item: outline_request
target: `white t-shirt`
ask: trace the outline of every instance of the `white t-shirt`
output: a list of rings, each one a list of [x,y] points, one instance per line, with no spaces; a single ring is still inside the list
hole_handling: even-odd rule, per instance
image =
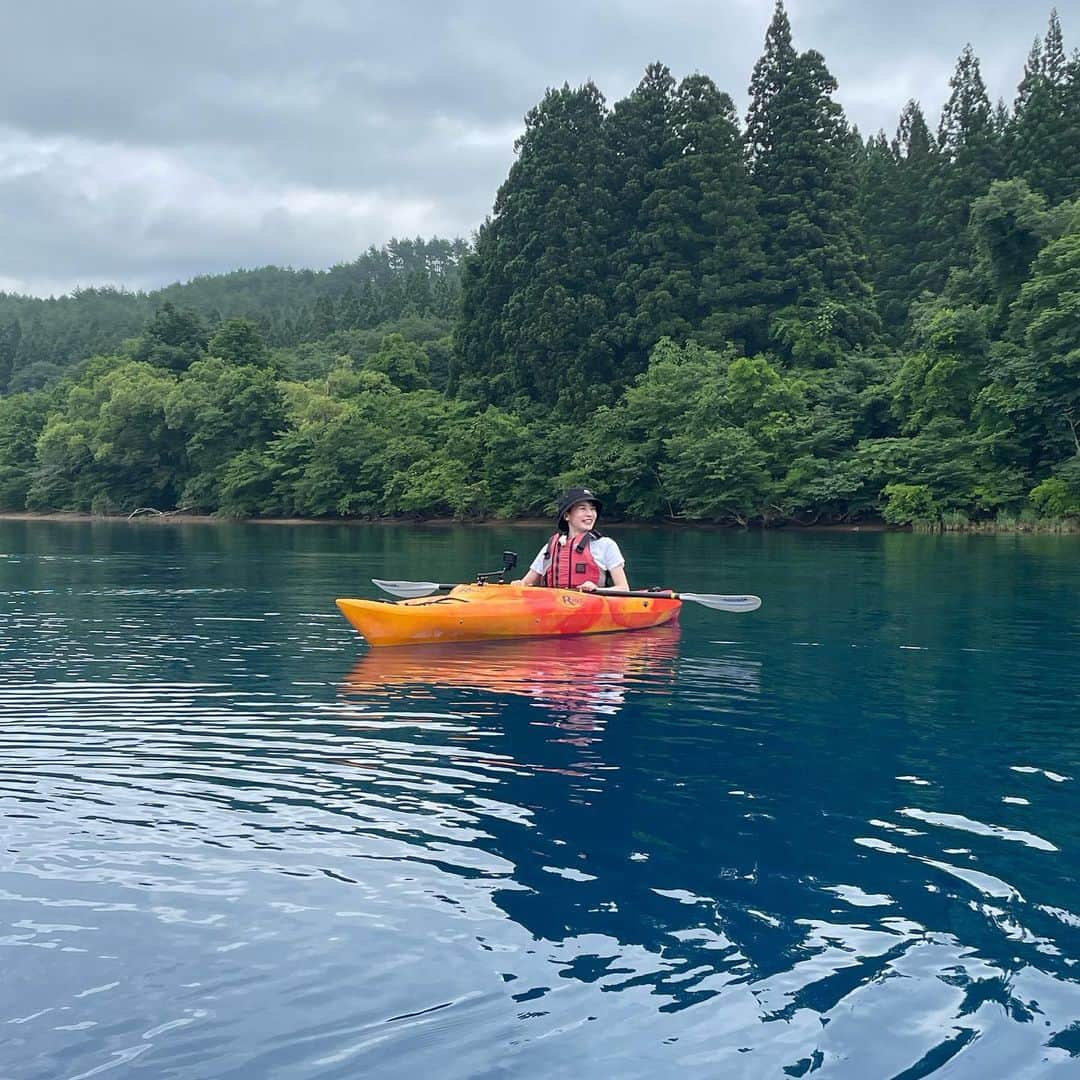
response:
[[[590,540],[589,549],[594,560],[602,571],[609,571],[624,565],[625,561],[616,542],[608,537],[604,536]],[[542,548],[530,566],[530,570],[543,577],[551,562],[547,557],[550,544],[550,539]],[[564,546],[566,539],[566,533],[560,539],[560,546]]]

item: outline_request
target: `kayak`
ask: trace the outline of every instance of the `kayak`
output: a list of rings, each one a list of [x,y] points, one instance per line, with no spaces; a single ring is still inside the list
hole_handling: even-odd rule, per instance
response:
[[[676,619],[682,602],[671,594],[616,596],[572,590],[493,584],[457,585],[444,594],[394,602],[357,599],[339,599],[335,602],[345,617],[372,645],[379,646],[605,633],[655,627]]]

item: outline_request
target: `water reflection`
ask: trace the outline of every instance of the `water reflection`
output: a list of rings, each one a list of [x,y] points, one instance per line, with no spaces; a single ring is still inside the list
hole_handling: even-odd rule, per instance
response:
[[[772,614],[751,624],[688,611],[682,628],[571,639],[371,651],[354,664],[356,639],[333,611],[344,547],[359,578],[394,550],[389,530],[364,550],[356,532],[227,533],[186,549],[182,534],[148,529],[149,551],[86,537],[68,553],[20,548],[0,565],[5,637],[0,642],[0,962],[0,1040],[11,1076],[359,1076],[644,1076],[1033,1077],[1074,1075],[1080,1058],[1080,925],[1077,696],[1075,609],[1059,602],[1075,563],[997,561],[983,571],[1001,596],[1017,565],[1049,614],[1003,607],[967,615],[967,563],[914,538],[838,540],[804,549],[781,536],[722,539],[692,533],[656,551],[658,581],[711,572],[716,545],[767,544]],[[514,547],[495,532],[454,540],[471,566],[477,543]],[[921,605],[915,595],[925,579],[938,590]],[[406,543],[428,551],[436,533]]]
[[[479,643],[371,649],[351,671],[342,689],[346,695],[362,697],[366,702],[434,700],[439,690],[461,689],[527,698],[534,704],[559,716],[569,725],[579,725],[586,731],[619,712],[631,692],[654,695],[670,693],[678,660],[679,627],[672,625],[636,632]]]

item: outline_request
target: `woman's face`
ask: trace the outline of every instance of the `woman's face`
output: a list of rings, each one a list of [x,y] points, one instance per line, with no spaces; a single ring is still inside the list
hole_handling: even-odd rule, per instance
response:
[[[590,502],[580,502],[573,505],[564,515],[572,533],[582,533],[591,531],[594,527],[598,516],[596,506]]]

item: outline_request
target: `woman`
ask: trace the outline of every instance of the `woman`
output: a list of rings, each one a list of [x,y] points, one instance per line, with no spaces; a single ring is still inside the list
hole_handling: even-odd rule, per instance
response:
[[[540,551],[527,573],[514,584],[579,589],[583,591],[605,591],[608,587],[626,591],[630,588],[625,569],[625,561],[616,543],[594,530],[602,502],[586,487],[569,489],[559,500],[556,518],[557,531]]]

